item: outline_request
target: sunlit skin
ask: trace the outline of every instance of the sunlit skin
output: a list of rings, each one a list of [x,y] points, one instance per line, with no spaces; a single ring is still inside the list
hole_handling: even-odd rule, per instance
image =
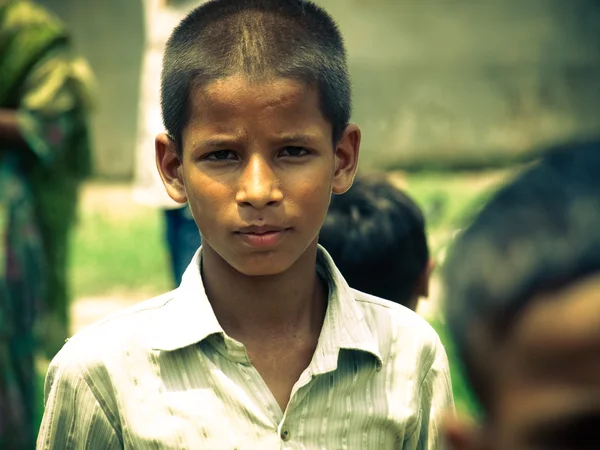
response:
[[[470,429],[456,422],[448,424],[448,435],[455,449],[524,450],[537,449],[560,450],[596,449],[600,447],[600,273],[572,284],[557,292],[539,294],[528,306],[514,326],[514,330],[503,343],[495,343],[481,331],[476,342],[472,342],[472,348],[490,380],[491,392],[487,423],[480,430]]]
[[[227,334],[245,344],[252,361],[284,410],[293,385],[312,358],[326,311],[326,294],[317,277],[315,268],[318,233],[324,219],[332,193],[341,194],[351,186],[357,166],[360,132],[356,125],[349,125],[340,140],[333,145],[331,124],[321,114],[316,90],[299,82],[287,79],[273,79],[256,83],[238,75],[216,81],[191,93],[191,117],[182,135],[183,156],[180,161],[176,154],[174,142],[166,135],[158,135],[156,142],[157,164],[168,193],[176,202],[188,202],[203,239],[202,273],[206,291],[218,319]]]

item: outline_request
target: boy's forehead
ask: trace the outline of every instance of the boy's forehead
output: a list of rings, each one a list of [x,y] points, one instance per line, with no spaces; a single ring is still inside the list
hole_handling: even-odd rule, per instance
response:
[[[218,135],[232,139],[247,139],[251,135],[257,138],[257,132],[264,138],[282,141],[286,140],[305,145],[318,145],[329,144],[331,136],[331,125],[322,113],[316,91],[304,83],[285,78],[278,78],[255,81],[238,75],[216,80],[191,92],[191,113],[188,124],[183,133],[184,140],[188,140],[192,134],[194,142]]]
[[[314,89],[304,83],[292,79],[276,77],[254,80],[242,74],[237,74],[228,77],[215,80],[199,88],[192,92],[192,98],[195,103],[209,104],[213,108],[228,108],[243,107],[246,103],[251,102],[257,106],[270,107],[282,107],[294,105],[309,96]]]

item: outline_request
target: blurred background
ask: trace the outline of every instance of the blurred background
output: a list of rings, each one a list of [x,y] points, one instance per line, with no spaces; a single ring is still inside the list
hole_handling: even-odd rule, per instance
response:
[[[362,163],[363,168],[426,167],[437,166],[457,168],[503,164],[541,144],[596,131],[600,125],[598,76],[600,68],[599,6],[596,0],[481,0],[319,0],[338,22],[346,40],[354,88],[355,120],[363,129]],[[127,180],[133,173],[140,70],[144,38],[143,13],[141,0],[105,0],[98,2],[75,0],[39,0],[63,18],[72,34],[75,48],[88,59],[98,79],[101,94],[100,107],[94,118],[95,167],[98,177]]]
[[[494,189],[533,158],[538,147],[572,138],[583,138],[600,133],[600,2],[596,0],[424,0],[319,0],[339,23],[346,40],[354,91],[354,121],[362,127],[361,171],[386,171],[417,200],[426,213],[431,248],[440,265],[447,246],[455,234]],[[94,174],[81,188],[77,225],[72,233],[68,265],[68,280],[71,292],[71,332],[126,306],[172,288],[161,211],[132,201],[132,184],[135,169],[140,83],[145,37],[143,3],[139,0],[38,0],[62,19],[71,33],[75,49],[87,59],[97,79],[99,98],[92,122]],[[452,357],[452,344],[447,339],[440,313],[441,294],[435,278],[431,298],[421,303],[419,311],[438,329]],[[457,409],[476,416],[477,410],[460,375],[460,368],[452,361]],[[40,358],[38,366],[41,385],[48,359]]]

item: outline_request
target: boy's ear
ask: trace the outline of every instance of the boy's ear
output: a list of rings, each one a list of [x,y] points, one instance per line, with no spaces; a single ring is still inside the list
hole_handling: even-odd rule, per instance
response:
[[[426,265],[418,279],[415,289],[415,296],[418,298],[428,298],[429,292],[430,281],[432,273],[435,268],[436,264],[433,259],[429,259]]]
[[[475,425],[463,419],[453,416],[448,416],[444,422],[444,435],[446,443],[446,447],[450,450],[490,450],[490,447],[483,442],[482,435]]]
[[[183,180],[183,169],[181,160],[177,154],[175,142],[166,133],[160,133],[155,140],[155,154],[157,167],[164,185],[168,194],[176,203],[187,203],[187,196]]]
[[[344,131],[343,135],[337,143],[335,150],[335,167],[332,184],[332,192],[335,194],[341,194],[347,191],[352,185],[358,164],[358,160],[361,137],[361,132],[357,125],[353,124],[349,124]]]

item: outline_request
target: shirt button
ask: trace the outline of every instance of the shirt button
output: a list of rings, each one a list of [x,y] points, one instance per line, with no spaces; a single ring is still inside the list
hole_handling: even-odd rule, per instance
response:
[[[281,439],[284,441],[289,441],[289,440],[291,436],[289,430],[285,429],[281,431]]]

